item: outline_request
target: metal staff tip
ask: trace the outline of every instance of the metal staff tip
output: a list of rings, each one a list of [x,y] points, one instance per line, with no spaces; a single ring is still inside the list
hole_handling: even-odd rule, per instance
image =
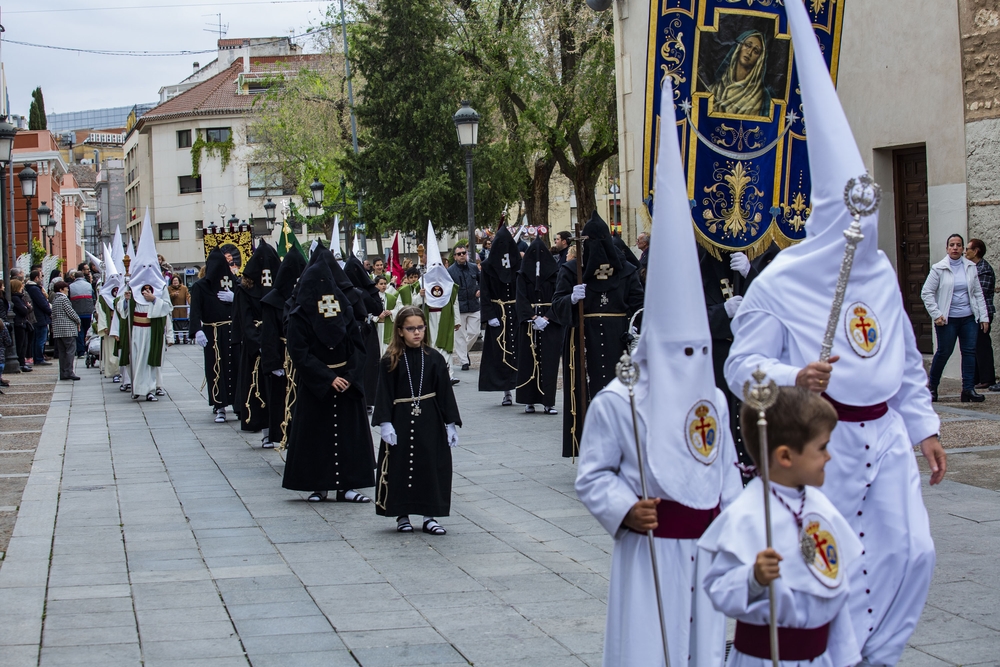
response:
[[[627,387],[631,389],[636,385],[639,379],[640,372],[638,366],[633,362],[631,357],[628,352],[624,352],[616,366],[616,374],[619,380]]]
[[[778,393],[779,389],[774,380],[770,380],[765,384],[764,382],[767,378],[767,374],[758,367],[752,375],[754,381],[752,384],[749,380],[744,383],[743,392],[744,402],[759,412],[764,412],[777,401]]]

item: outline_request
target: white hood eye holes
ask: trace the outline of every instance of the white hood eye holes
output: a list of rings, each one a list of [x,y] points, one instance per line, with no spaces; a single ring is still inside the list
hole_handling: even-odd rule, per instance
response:
[[[709,346],[703,346],[702,350],[703,354],[703,355],[707,355],[709,350],[708,347]]]
[[[694,352],[694,348],[692,347],[686,347],[684,351],[686,356],[693,356]]]

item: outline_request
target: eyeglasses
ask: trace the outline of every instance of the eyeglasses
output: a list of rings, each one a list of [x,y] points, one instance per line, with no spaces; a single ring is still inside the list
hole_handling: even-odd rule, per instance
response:
[[[467,255],[467,252],[465,251],[461,251],[463,252],[456,252],[453,254],[457,257],[458,256],[463,256]]]
[[[409,326],[403,327],[403,330],[410,334],[421,332],[421,333],[425,330],[426,326],[424,325],[417,326]]]

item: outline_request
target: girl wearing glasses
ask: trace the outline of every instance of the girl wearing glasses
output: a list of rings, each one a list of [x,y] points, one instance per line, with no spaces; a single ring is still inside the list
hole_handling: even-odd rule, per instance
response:
[[[433,535],[445,535],[446,531],[435,518],[450,515],[452,464],[450,448],[458,445],[456,426],[461,426],[461,419],[450,380],[447,360],[426,346],[427,325],[422,309],[408,306],[400,310],[394,320],[392,339],[379,367],[380,373],[372,423],[381,427],[381,436],[376,493],[376,513],[382,516],[396,517],[396,531],[407,533],[413,532],[409,514],[423,515],[422,531]]]

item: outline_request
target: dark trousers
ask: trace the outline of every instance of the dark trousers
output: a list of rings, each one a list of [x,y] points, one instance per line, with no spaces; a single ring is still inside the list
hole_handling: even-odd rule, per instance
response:
[[[19,327],[15,326],[14,332],[15,346],[19,364],[23,367],[31,360],[29,349],[33,338],[33,332],[24,327]]]
[[[980,329],[978,333],[976,349],[976,361],[975,384],[984,384],[991,385],[995,384],[997,380],[996,376],[992,341],[989,333],[985,333]],[[992,326],[992,316],[990,320]]]
[[[34,324],[33,358],[36,363],[44,361],[44,350],[45,346],[48,341],[49,325],[45,324]]]
[[[77,336],[76,349],[76,356],[83,356],[86,352],[85,338],[87,333],[90,329],[92,321],[92,315],[79,314],[81,322],[79,332]]]
[[[54,338],[54,346],[59,362],[60,379],[68,379],[74,376],[74,372],[73,368],[76,346],[76,336],[72,337],[64,337]]]
[[[974,379],[976,364],[976,348],[978,333],[980,329],[973,315],[959,318],[952,318],[943,326],[935,326],[938,346],[933,358],[930,373],[930,388],[936,390],[945,366],[953,351],[957,340],[959,344],[962,363],[962,391],[973,391],[975,383]]]

